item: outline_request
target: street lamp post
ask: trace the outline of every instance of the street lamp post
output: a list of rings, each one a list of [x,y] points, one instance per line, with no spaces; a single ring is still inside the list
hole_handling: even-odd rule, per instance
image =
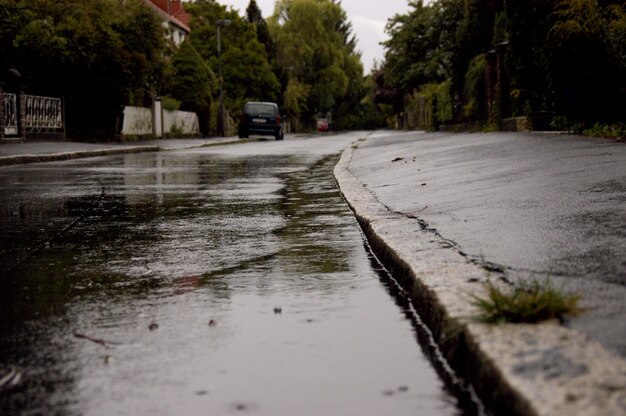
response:
[[[219,81],[220,94],[219,95],[219,115],[218,119],[220,136],[225,137],[224,124],[223,94],[223,78],[222,74],[221,51],[221,28],[229,25],[232,23],[231,20],[225,19],[220,19],[216,21],[217,29],[217,45],[218,59]]]

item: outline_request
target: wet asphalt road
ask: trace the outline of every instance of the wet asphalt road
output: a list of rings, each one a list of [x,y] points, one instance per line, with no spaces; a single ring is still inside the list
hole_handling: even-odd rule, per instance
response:
[[[0,377],[14,367],[21,378],[13,385],[0,387],[0,414],[129,415],[143,414],[376,415],[462,415],[456,397],[447,392],[428,356],[432,351],[420,348],[417,319],[401,297],[393,297],[394,287],[366,249],[357,224],[338,192],[331,173],[339,152],[363,135],[357,133],[320,138],[254,142],[201,149],[109,157],[3,168],[0,173]]]
[[[584,313],[569,320],[568,325],[586,334],[626,358],[626,227],[626,144],[608,140],[575,136],[494,133],[484,134],[431,134],[411,132],[403,134],[377,133],[359,145],[353,156],[351,169],[389,209],[421,218],[429,228],[451,242],[462,253],[493,268],[501,269],[509,279],[551,279],[554,285],[581,294]]]

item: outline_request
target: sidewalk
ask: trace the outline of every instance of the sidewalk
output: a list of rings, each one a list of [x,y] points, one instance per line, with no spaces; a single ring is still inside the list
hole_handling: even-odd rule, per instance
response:
[[[342,193],[353,210],[375,254],[400,282],[413,303],[420,317],[432,332],[433,340],[454,371],[468,381],[481,399],[498,415],[541,416],[626,415],[626,361],[583,334],[558,323],[489,325],[476,322],[472,317],[476,314],[470,296],[484,294],[487,270],[460,253],[454,246],[429,229],[417,218],[421,215],[394,211],[392,207],[400,197],[417,203],[419,192],[403,189],[397,194],[376,192],[382,187],[371,179],[381,174],[371,163],[382,155],[391,161],[391,154],[404,155],[402,145],[390,145],[388,149],[372,144],[368,153],[359,150],[359,146],[373,139],[365,138],[344,152],[334,172]],[[390,183],[402,182],[402,178],[395,176],[385,178]]]
[[[85,143],[66,141],[59,142],[51,141],[43,141],[19,143],[0,143],[0,166],[5,166],[19,164],[65,160],[78,158],[104,156],[118,154],[148,152],[210,146],[218,144],[236,142],[240,139],[234,137],[220,138],[174,139],[164,139],[134,142],[114,143]]]

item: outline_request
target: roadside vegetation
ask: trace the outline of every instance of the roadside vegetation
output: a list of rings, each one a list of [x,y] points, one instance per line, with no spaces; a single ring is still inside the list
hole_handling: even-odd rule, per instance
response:
[[[69,138],[112,139],[119,129],[123,105],[149,106],[156,97],[199,115],[201,131],[206,135],[217,134],[218,68],[216,21],[226,18],[233,23],[221,31],[224,103],[234,121],[238,118],[243,103],[249,100],[277,101],[295,130],[314,130],[317,117],[329,118],[334,129],[373,129],[383,127],[438,129],[441,125],[463,123],[474,129],[499,129],[507,116],[526,116],[535,129],[557,129],[611,137],[623,137],[626,105],[626,4],[615,0],[434,0],[426,4],[421,0],[409,1],[409,12],[388,20],[385,60],[376,63],[371,73],[365,75],[353,28],[339,0],[277,0],[272,15],[265,20],[255,0],[251,0],[243,16],[214,0],[197,0],[183,3],[190,16],[191,35],[178,49],[166,38],[160,17],[140,0],[0,0],[0,83],[11,68],[18,69],[26,93],[64,97]]]
[[[582,134],[589,136],[596,137],[600,137],[618,139],[626,139],[626,123],[613,124],[609,125],[598,123],[596,123],[591,127],[582,131]]]
[[[160,88],[166,64],[166,46],[160,19],[140,1],[96,0],[83,1],[75,0],[0,0],[0,81],[4,81],[9,69],[17,69],[21,75],[20,81],[26,93],[65,98],[67,135],[74,138],[93,137],[110,139],[114,137],[122,106],[149,103]]]
[[[623,137],[624,130],[614,128],[626,120],[626,13],[626,4],[621,0],[535,0],[521,1],[493,0],[436,0],[427,4],[420,0],[410,3],[410,13],[396,16],[388,22],[385,61],[373,77],[385,80],[376,94],[378,101],[392,105],[400,123],[411,128],[415,118],[426,128],[435,129],[444,124],[480,122],[485,125],[499,127],[505,117],[527,117],[535,129],[575,130],[582,133]]]
[[[577,294],[567,294],[563,290],[555,288],[549,280],[541,281],[534,280],[529,282],[521,281],[514,286],[509,286],[503,289],[490,281],[486,285],[487,297],[473,296],[472,302],[479,310],[477,317],[479,321],[487,323],[535,323],[552,319],[563,320],[566,315],[577,315],[580,311],[578,304],[581,297]]]
[[[124,105],[150,106],[155,97],[162,97],[168,106],[198,113],[202,134],[217,135],[218,85],[217,20],[228,19],[233,23],[221,31],[224,103],[233,120],[238,119],[243,103],[250,100],[277,101],[295,129],[312,131],[317,117],[331,117],[335,128],[382,127],[386,121],[377,104],[366,98],[371,84],[363,73],[360,53],[356,48],[356,37],[339,0],[278,0],[271,18],[266,21],[254,0],[250,1],[244,16],[214,0],[197,0],[183,5],[192,16],[190,23],[191,34],[178,49],[166,36],[159,16],[141,0],[0,0],[0,83],[10,69],[18,69],[26,93],[65,97],[68,137],[76,139],[113,139],[119,127]]]

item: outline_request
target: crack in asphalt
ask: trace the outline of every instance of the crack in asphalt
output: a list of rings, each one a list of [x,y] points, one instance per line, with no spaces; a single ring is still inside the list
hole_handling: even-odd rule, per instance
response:
[[[522,268],[500,264],[495,262],[488,261],[481,255],[475,255],[465,252],[457,242],[442,235],[437,228],[429,226],[428,222],[422,218],[420,218],[413,214],[409,214],[395,210],[385,204],[372,194],[376,200],[390,212],[417,221],[422,231],[428,232],[436,236],[439,240],[443,249],[448,248],[453,249],[459,254],[465,258],[471,263],[481,267],[489,273],[495,273],[499,275],[498,278],[502,281],[513,286],[513,282],[507,274],[510,272],[524,273],[534,275],[545,275],[546,271]],[[551,275],[558,276],[564,276],[564,273],[551,271]]]

